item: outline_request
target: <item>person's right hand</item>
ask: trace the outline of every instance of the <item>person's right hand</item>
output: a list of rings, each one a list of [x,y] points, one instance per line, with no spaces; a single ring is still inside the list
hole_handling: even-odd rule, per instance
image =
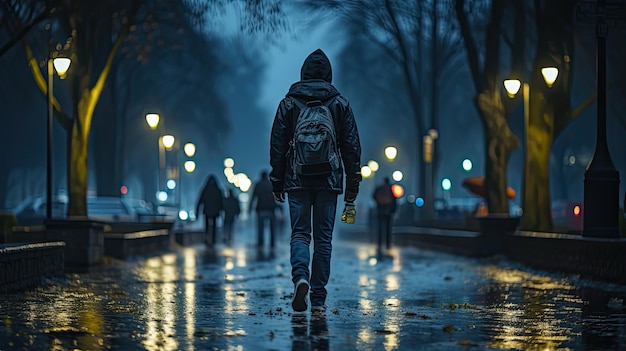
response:
[[[285,202],[285,193],[283,192],[272,192],[273,196],[276,201],[283,203]]]

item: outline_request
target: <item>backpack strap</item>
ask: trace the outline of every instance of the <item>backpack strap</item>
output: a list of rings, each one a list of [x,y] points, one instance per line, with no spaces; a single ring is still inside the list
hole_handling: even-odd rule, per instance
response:
[[[337,132],[337,121],[330,106],[336,99],[336,96],[331,97],[331,98],[324,100],[319,99],[303,102],[298,99],[294,97],[290,97],[291,99],[298,108],[298,112],[295,122],[294,120],[293,128],[295,132],[295,127],[301,110],[306,107],[311,107],[321,105],[325,105],[330,111],[334,126]]]

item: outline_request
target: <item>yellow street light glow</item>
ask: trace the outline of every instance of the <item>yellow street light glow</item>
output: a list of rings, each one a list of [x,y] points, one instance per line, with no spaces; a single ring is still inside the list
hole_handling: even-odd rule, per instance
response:
[[[148,113],[150,114],[146,114],[145,119],[151,130],[155,130],[157,128],[160,118],[160,117],[158,114],[154,113]]]
[[[184,163],[184,167],[187,172],[190,173],[194,172],[196,165],[194,161],[187,161]]]
[[[558,68],[554,67],[546,67],[541,69],[542,77],[543,75],[544,80],[548,87],[551,87],[556,80],[558,76],[558,72],[559,74]]]
[[[244,178],[239,180],[239,187],[241,191],[246,192],[251,188],[252,182],[249,178]]]
[[[378,171],[379,167],[379,165],[376,161],[372,160],[370,160],[367,165],[371,170],[373,172],[374,172]]]
[[[231,158],[228,158],[224,159],[224,167],[229,168],[233,168],[234,166],[234,160]]]
[[[53,63],[54,67],[57,72],[59,76],[63,77],[68,70],[71,63],[71,59],[64,57],[56,57],[58,58],[54,58]]]
[[[428,131],[428,135],[433,139],[431,140],[434,140],[438,139],[438,131],[435,129],[431,129]]]
[[[224,175],[228,178],[234,175],[234,170],[232,168],[228,167],[224,169]]]
[[[516,79],[506,79],[508,80],[504,80],[504,86],[506,90],[509,97],[512,98],[518,93],[521,86],[521,81]]]
[[[175,142],[175,137],[172,135],[165,135],[163,136],[162,137],[162,142],[164,146],[167,150],[171,150]]]
[[[397,150],[396,148],[392,146],[389,146],[384,149],[384,152],[387,159],[391,161],[395,159],[397,155]]]
[[[372,174],[373,173],[370,167],[368,166],[362,166],[361,169],[361,174],[363,178],[369,178]]]
[[[195,144],[191,143],[186,143],[184,146],[184,151],[187,157],[193,157],[196,151],[196,147]]]

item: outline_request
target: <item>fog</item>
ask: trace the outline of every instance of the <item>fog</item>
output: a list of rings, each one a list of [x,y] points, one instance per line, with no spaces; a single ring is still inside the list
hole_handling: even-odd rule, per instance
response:
[[[319,48],[325,51],[333,66],[333,84],[350,100],[362,136],[362,164],[375,159],[383,167],[376,177],[363,182],[363,198],[368,198],[375,182],[397,169],[406,175],[402,181],[409,195],[417,192],[418,165],[421,136],[416,135],[415,121],[411,114],[402,72],[384,52],[372,52],[374,45],[356,39],[333,23],[330,16],[314,17],[287,7],[288,28],[269,40],[265,36],[244,34],[237,30],[236,21],[225,20],[228,26],[203,38],[197,33],[185,35],[179,49],[158,48],[143,62],[122,55],[107,81],[109,89],[96,107],[88,155],[90,195],[119,195],[120,183],[129,189],[128,196],[153,201],[158,181],[158,134],[149,132],[144,119],[146,113],[159,112],[166,126],[159,133],[175,133],[180,142],[193,141],[197,145],[196,170],[192,173],[182,173],[180,178],[182,193],[178,195],[182,205],[191,208],[206,177],[210,174],[218,174],[223,188],[231,187],[223,173],[224,158],[235,159],[234,171],[245,173],[254,181],[262,170],[269,170],[269,138],[276,107],[293,83],[299,80],[301,65],[309,53]],[[0,58],[0,99],[3,108],[0,134],[5,152],[1,159],[0,207],[11,207],[28,196],[44,194],[45,188],[45,134],[46,100],[28,67],[23,47],[17,45]],[[436,198],[444,195],[440,185],[443,178],[451,179],[452,188],[447,195],[455,197],[474,196],[460,185],[464,177],[484,175],[485,159],[483,131],[475,104],[475,93],[462,45],[456,45],[458,59],[451,67],[456,71],[439,82],[437,165],[433,174]],[[584,171],[594,152],[596,104],[592,104],[553,142],[550,160],[552,197],[582,201]],[[576,106],[595,91],[595,39],[591,30],[577,36],[571,105]],[[624,127],[623,79],[609,79],[608,140],[615,165],[622,175],[626,170]],[[56,119],[54,125],[54,193],[67,192],[67,135]],[[624,36],[611,30],[609,44],[609,77],[624,77],[620,52],[616,50]],[[521,144],[511,155],[507,175],[509,184],[521,194],[523,148]],[[524,129],[522,104],[506,101],[510,128],[521,141]],[[55,95],[64,110],[72,116],[69,78],[65,82],[55,77]],[[45,50],[40,43],[43,25],[33,29],[33,38],[29,37],[39,63],[44,62]],[[384,161],[383,148],[391,143],[400,149],[398,159],[392,163]],[[121,168],[119,176],[108,188],[100,186],[109,180],[108,169]],[[474,169],[465,172],[460,165],[465,158],[472,159]],[[422,94],[433,94],[427,78]],[[425,106],[421,112],[428,116],[433,106]],[[3,30],[0,36],[5,41],[10,36]],[[357,56],[358,48],[369,55]],[[180,153],[176,162],[186,160]],[[576,162],[569,162],[575,154]]]

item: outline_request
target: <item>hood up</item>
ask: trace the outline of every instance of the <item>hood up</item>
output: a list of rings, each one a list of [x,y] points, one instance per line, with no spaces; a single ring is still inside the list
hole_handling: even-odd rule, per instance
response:
[[[305,60],[302,66],[301,71],[301,80],[318,79],[324,80],[329,83],[332,83],[332,70],[330,62],[328,58],[325,54],[321,49],[317,49],[308,56]]]

